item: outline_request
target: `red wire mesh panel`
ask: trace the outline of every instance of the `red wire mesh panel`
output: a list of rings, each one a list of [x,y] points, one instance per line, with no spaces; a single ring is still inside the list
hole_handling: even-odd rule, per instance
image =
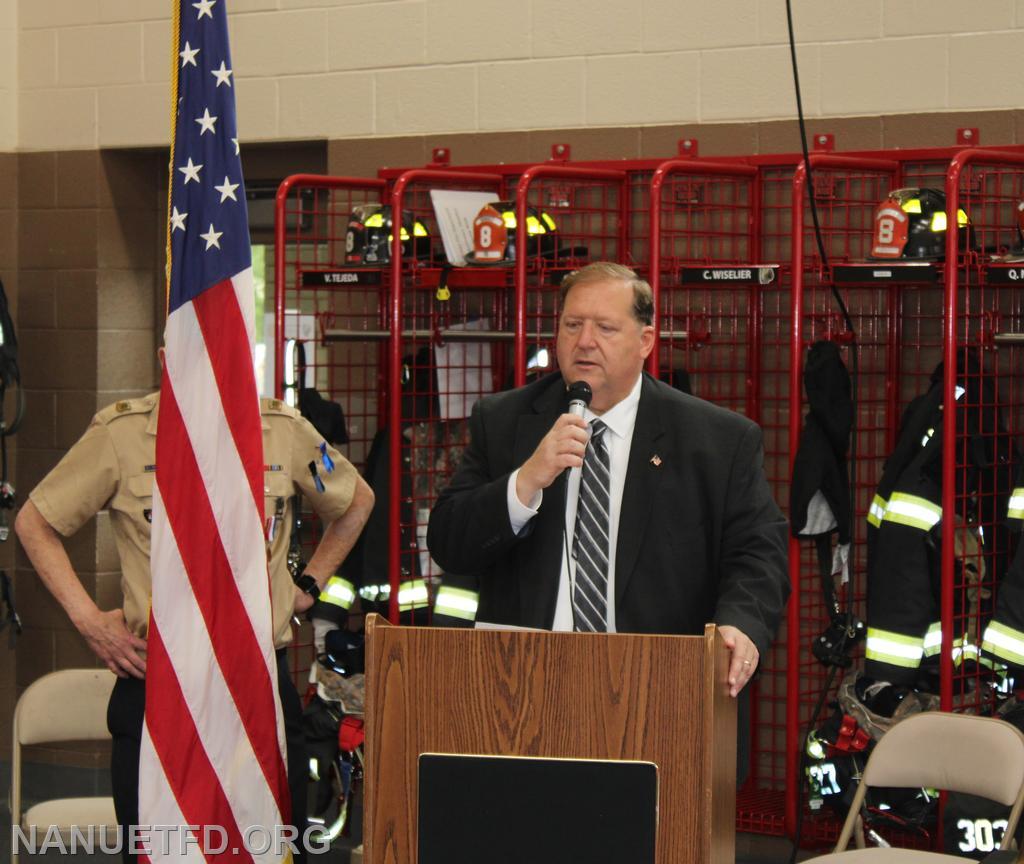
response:
[[[757,311],[761,286],[773,283],[778,268],[761,266],[754,258],[755,169],[744,166],[695,164],[694,160],[675,160],[658,167],[652,181],[652,209],[650,222],[658,240],[651,254],[652,281],[658,293],[659,323],[657,366],[666,381],[711,401],[757,419],[759,387],[759,355]]]
[[[749,243],[737,229],[735,250],[747,256],[744,262],[770,269],[770,279],[731,289],[741,306],[736,312],[749,331],[743,349],[747,375],[740,385],[750,390],[731,393],[723,389],[735,373],[716,386],[723,404],[748,414],[760,424],[764,435],[765,471],[777,502],[785,509],[788,492],[787,388],[790,320],[789,298],[791,237],[792,165],[760,165],[751,188],[749,209],[754,229]],[[783,799],[785,786],[786,698],[786,626],[784,621],[767,655],[761,658],[758,677],[751,695],[751,759],[748,778],[737,794],[737,830],[778,836],[784,834]],[[699,296],[701,289],[691,285],[688,290]],[[707,289],[729,292],[728,288]]]
[[[364,470],[370,446],[383,421],[384,351],[388,286],[380,271],[365,270],[349,265],[346,243],[349,220],[356,208],[380,203],[384,184],[374,180],[298,175],[286,179],[278,191],[276,209],[275,278],[276,331],[275,338],[275,395],[296,406],[299,388],[309,387],[342,406],[349,443],[339,448],[360,471]],[[312,640],[308,625],[300,628],[290,659],[298,681],[304,677],[312,659]],[[301,538],[304,557],[308,559],[320,538],[320,526],[307,504],[303,508]]]
[[[775,394],[783,382],[767,380],[761,362],[767,352],[775,359],[775,375],[784,374],[787,339],[780,315],[765,321],[764,308],[778,303],[780,259],[763,260],[755,229],[760,221],[758,171],[748,166],[677,160],[660,165],[653,176],[651,222],[656,238],[651,254],[651,270],[659,300],[659,370],[673,385],[690,389],[696,395],[762,422],[762,387]],[[737,827],[742,830],[781,834],[779,797],[785,779],[776,754],[783,750],[785,729],[785,655],[775,647],[760,663],[760,674],[751,697],[751,752],[748,780],[738,796]],[[778,491],[777,471],[772,486]]]
[[[857,336],[856,404],[856,431],[852,449],[856,451],[855,506],[850,564],[850,584],[840,589],[840,606],[863,620],[866,527],[864,520],[891,445],[891,429],[897,421],[893,385],[903,376],[918,374],[919,350],[939,337],[938,325],[918,335],[917,352],[901,356],[899,328],[904,290],[898,285],[870,283],[857,267],[870,253],[875,211],[896,180],[897,164],[819,155],[811,157],[814,198],[825,251],[833,270],[823,274],[802,167],[795,176],[794,193],[794,242],[793,318],[801,325],[790,385],[790,447],[795,453],[804,411],[801,373],[806,349],[819,340],[838,342],[847,369],[854,374],[853,337],[828,283],[833,271],[838,278],[836,287],[844,301]],[[796,774],[800,748],[819,700],[834,698],[834,687],[844,673],[832,677],[811,651],[811,645],[831,624],[831,611],[826,604],[813,543],[791,544],[791,579],[794,590],[790,600],[787,635],[791,677],[788,706],[790,720],[785,757],[786,773],[795,781],[787,785],[786,813],[788,829],[796,826],[797,808],[806,808],[803,779]],[[818,845],[834,841],[840,821],[829,809],[803,812],[802,841],[807,845]],[[919,293],[909,289],[911,306],[919,303]],[[815,723],[832,714],[827,706]]]
[[[395,181],[391,196],[395,212],[414,227],[420,226],[429,241],[401,263],[392,259],[392,278],[400,285],[391,321],[398,327],[390,344],[396,366],[392,379],[396,388],[390,416],[397,417],[389,440],[391,512],[388,541],[394,566],[390,567],[389,612],[393,621],[422,625],[431,623],[434,597],[445,576],[426,550],[426,528],[431,507],[457,467],[468,440],[468,418],[476,398],[510,385],[510,357],[514,319],[513,269],[507,266],[449,268],[430,191],[485,192],[484,198],[500,201],[503,184],[499,176],[426,169],[406,172]]]
[[[943,650],[941,657],[941,692],[944,708],[990,711],[1006,682],[992,668],[993,656],[978,657],[986,627],[995,613],[999,586],[1008,573],[1018,540],[1006,524],[1009,497],[1019,465],[1023,414],[1020,347],[1024,342],[1020,283],[1024,276],[1018,257],[1022,250],[1018,207],[1024,199],[1024,158],[967,151],[955,157],[947,177],[947,245],[951,240],[955,208],[959,267],[946,269],[946,316],[952,316],[954,341],[944,345],[945,364],[956,367],[955,448],[943,448],[944,480],[953,479],[952,489],[943,488],[945,507],[955,511],[956,532],[944,532],[942,548]]]
[[[634,269],[640,275],[650,281],[649,262],[651,251],[651,216],[650,195],[654,169],[629,170],[626,177],[627,243],[623,262]]]
[[[529,254],[516,257],[517,329],[521,335],[515,346],[515,385],[524,384],[528,376],[556,368],[555,339],[558,311],[558,294],[561,281],[566,274],[592,261],[626,262],[626,190],[624,172],[603,169],[590,169],[547,163],[527,169],[519,179],[516,193],[517,225],[532,217],[545,221],[547,232],[527,236],[525,246]]]

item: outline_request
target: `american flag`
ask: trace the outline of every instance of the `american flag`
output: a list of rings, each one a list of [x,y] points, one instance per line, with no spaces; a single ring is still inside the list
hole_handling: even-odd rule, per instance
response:
[[[225,0],[174,0],[176,44],[175,128],[170,168],[169,239],[169,297],[156,445],[156,475],[152,513],[152,604],[148,636],[146,706],[140,765],[140,824],[155,826],[219,826],[208,831],[216,848],[226,842],[224,855],[180,855],[181,838],[149,843],[151,860],[182,860],[281,861],[276,842],[265,855],[243,852],[266,844],[248,830],[257,825],[270,832],[290,820],[283,723],[278,699],[269,584],[263,531],[263,460],[261,419],[253,360],[254,298],[249,237],[238,143]]]

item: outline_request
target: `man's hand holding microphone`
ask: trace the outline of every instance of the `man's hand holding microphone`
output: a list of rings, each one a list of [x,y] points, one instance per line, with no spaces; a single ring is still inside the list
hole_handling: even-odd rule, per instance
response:
[[[588,424],[583,419],[585,408],[589,405],[592,395],[590,385],[584,381],[578,381],[568,387],[567,392],[569,403],[567,413],[560,415],[533,453],[520,469],[516,479],[516,495],[524,505],[530,506],[538,494],[552,484],[561,472],[581,467],[589,438]]]

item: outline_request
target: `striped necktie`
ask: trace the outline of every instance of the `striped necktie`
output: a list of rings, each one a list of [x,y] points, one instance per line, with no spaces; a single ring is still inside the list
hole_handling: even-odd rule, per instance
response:
[[[586,448],[582,470],[573,542],[573,558],[576,563],[572,597],[574,631],[605,632],[607,628],[607,588],[608,582],[610,473],[608,452],[603,439],[607,426],[600,420],[593,420],[590,440]]]

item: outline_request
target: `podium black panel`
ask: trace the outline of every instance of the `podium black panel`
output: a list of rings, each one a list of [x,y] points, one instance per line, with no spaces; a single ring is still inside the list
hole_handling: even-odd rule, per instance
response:
[[[566,864],[573,861],[594,864],[654,864],[657,824],[658,778],[656,765],[648,762],[422,754],[419,759],[418,864]]]

